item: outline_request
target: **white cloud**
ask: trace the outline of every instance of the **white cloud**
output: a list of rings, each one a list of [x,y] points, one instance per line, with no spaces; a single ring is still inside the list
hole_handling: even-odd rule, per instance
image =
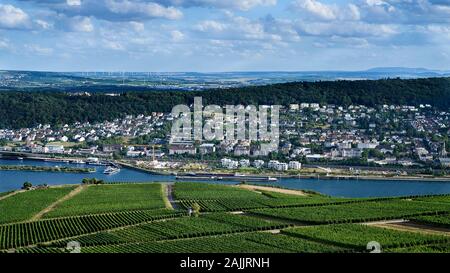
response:
[[[165,6],[155,2],[158,0],[16,0],[21,1],[34,2],[38,6],[56,14],[71,17],[79,16],[90,17],[103,20],[117,22],[144,21],[161,18],[171,20],[177,20],[183,18],[183,13],[178,9],[172,6]]]
[[[34,21],[36,25],[37,25],[42,29],[46,30],[54,28],[52,27],[54,26],[50,23],[40,19],[38,19]]]
[[[322,19],[328,20],[332,20],[337,18],[337,10],[336,6],[328,5],[322,3],[316,0],[297,0],[293,2],[293,6],[300,11],[303,11],[315,17]]]
[[[135,32],[143,32],[145,29],[145,25],[143,23],[139,22],[134,22],[134,21],[129,23],[132,28]]]
[[[51,48],[44,47],[34,44],[27,44],[26,46],[25,44],[25,49],[29,52],[33,54],[45,56],[51,55],[53,53],[53,49]]]
[[[181,11],[173,7],[165,7],[156,3],[148,2],[150,3],[125,0],[106,0],[106,8],[113,13],[118,14],[126,15],[143,16],[149,18],[164,18],[174,20],[181,19],[183,15]]]
[[[171,37],[172,41],[177,42],[182,41],[184,38],[184,34],[181,32],[177,30],[174,30],[170,32]]]
[[[92,32],[94,29],[94,27],[92,23],[90,18],[82,18],[77,24],[76,26],[75,26],[78,31],[83,32]]]
[[[349,16],[354,20],[360,20],[361,16],[360,10],[357,5],[351,4],[350,4],[348,5],[349,9]]]
[[[62,14],[61,14],[56,17],[55,23],[56,21],[55,27],[59,30],[61,30],[65,32],[80,32],[89,33],[94,31],[95,29],[94,24],[91,18],[89,17],[78,16],[72,17],[68,17]]]
[[[369,24],[362,22],[341,22],[338,24],[331,22],[308,22],[298,21],[296,24],[297,30],[301,33],[312,36],[326,36],[331,37],[335,36],[348,37],[387,37],[399,33],[394,25],[378,24]]]
[[[174,6],[187,7],[206,7],[211,8],[230,9],[246,11],[259,6],[274,6],[277,4],[277,0],[154,0],[157,2],[167,6],[170,5]]]
[[[102,44],[104,48],[114,50],[120,51],[125,50],[125,46],[121,43],[117,41],[114,41],[103,39]]]
[[[67,5],[72,6],[80,6],[81,4],[81,0],[66,0]]]
[[[5,39],[0,38],[0,49],[9,49],[10,47],[9,41]]]
[[[92,22],[91,18],[78,16],[76,17],[66,19],[68,20],[66,25],[69,29],[70,30],[76,32],[93,32],[94,30],[94,26]]]
[[[23,11],[22,9],[14,7],[15,6],[10,5],[6,5],[0,4],[0,28],[13,29],[20,29],[29,28],[30,26],[30,22],[28,14]]]
[[[216,33],[221,32],[227,29],[228,27],[229,26],[225,24],[217,21],[212,20],[208,20],[201,22],[194,27],[196,30],[203,32],[214,32]]]

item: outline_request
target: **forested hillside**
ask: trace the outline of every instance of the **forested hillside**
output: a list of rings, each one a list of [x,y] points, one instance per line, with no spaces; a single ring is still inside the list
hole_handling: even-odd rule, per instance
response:
[[[156,111],[169,112],[175,104],[192,103],[195,96],[202,96],[205,104],[216,104],[220,105],[235,104],[276,104],[287,105],[291,103],[314,102],[340,105],[359,104],[370,106],[385,104],[407,105],[430,104],[440,109],[446,110],[450,108],[450,78],[431,78],[406,80],[398,79],[351,81],[299,82],[261,86],[189,92],[190,91],[168,91],[126,92],[119,96],[108,96],[102,93],[93,92],[91,96],[84,96],[52,91],[30,92],[16,91],[0,92],[0,128],[17,128],[34,126],[39,123],[61,124],[88,121],[93,122],[113,119],[128,114],[146,114]]]

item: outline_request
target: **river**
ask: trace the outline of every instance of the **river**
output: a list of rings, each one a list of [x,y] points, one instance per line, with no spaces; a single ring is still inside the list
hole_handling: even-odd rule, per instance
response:
[[[377,180],[332,180],[310,179],[298,179],[290,178],[288,179],[282,179],[277,182],[269,183],[265,182],[259,183],[266,185],[276,185],[293,189],[304,189],[313,190],[327,195],[343,197],[373,197],[440,194],[450,194],[450,182],[403,181]],[[119,173],[112,175],[107,175],[103,174],[105,167],[101,166],[88,166],[96,169],[96,173],[70,173],[48,172],[12,171],[0,171],[0,192],[4,192],[18,189],[22,186],[24,182],[29,181],[34,185],[41,184],[55,185],[64,184],[79,184],[83,178],[96,178],[111,182],[171,182],[176,181],[174,176],[156,175],[129,169],[122,169]],[[29,160],[0,160],[0,165],[15,165],[54,166],[62,166],[69,165],[75,167],[86,167],[86,165],[81,165],[65,163],[59,163]],[[206,183],[235,184],[234,182],[202,182]]]

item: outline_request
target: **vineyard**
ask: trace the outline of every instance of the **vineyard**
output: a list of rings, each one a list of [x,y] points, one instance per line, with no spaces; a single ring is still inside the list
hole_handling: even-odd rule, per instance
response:
[[[357,250],[362,251],[366,249],[368,242],[375,241],[379,243],[384,248],[394,248],[408,246],[421,245],[433,243],[450,243],[450,237],[446,236],[440,236],[407,232],[400,231],[357,224],[341,224],[337,225],[327,225],[310,227],[292,228],[284,230],[283,232],[288,235],[311,240],[318,242],[327,243]]]
[[[439,214],[448,212],[450,208],[449,204],[419,202],[406,200],[387,200],[389,201],[371,202],[362,202],[346,204],[341,204],[313,207],[284,208],[252,210],[251,213],[258,215],[296,221],[311,224],[321,224],[344,223],[372,221],[395,219],[400,219],[411,216]]]
[[[427,225],[435,226],[437,227],[450,228],[450,214],[445,214],[443,215],[435,215],[423,216],[415,217],[410,219],[411,221]]]
[[[306,253],[367,252],[367,242],[376,241],[381,244],[384,252],[449,252],[450,238],[450,208],[449,195],[419,197],[415,196],[394,198],[331,198],[312,193],[305,195],[292,195],[264,189],[252,190],[232,186],[195,183],[175,183],[172,197],[177,204],[176,209],[166,209],[164,202],[168,197],[161,184],[119,183],[113,184],[83,186],[77,194],[73,194],[74,186],[21,192],[0,200],[0,252],[37,253],[64,253],[69,242],[80,242],[82,253]],[[368,225],[363,223],[389,219],[406,219],[424,226],[442,228],[441,236],[424,232],[412,232]],[[187,209],[200,206],[199,216],[189,215]],[[43,219],[32,217],[50,206]]]
[[[448,243],[440,243],[434,244],[420,245],[407,247],[390,249],[388,252],[399,253],[449,253],[450,251],[450,243],[446,242]]]
[[[61,187],[59,188],[42,189],[23,192],[6,198],[0,201],[0,224],[23,221],[30,219],[34,215],[73,190],[76,187]]]
[[[168,218],[182,216],[182,213],[175,213],[169,210],[145,210],[143,211],[135,211],[83,216],[60,218],[30,222],[5,225],[0,225],[0,249],[7,249],[24,246],[66,238],[110,229]]]
[[[431,202],[436,203],[441,203],[450,204],[450,195],[440,195],[440,196],[422,197],[414,198],[415,201]]]
[[[148,184],[133,184],[127,185],[123,184],[117,185],[107,185],[95,186],[93,185],[88,187],[80,193],[69,200],[63,203],[45,216],[46,218],[81,215],[87,214],[112,212],[120,210],[135,210],[154,209],[165,208],[161,193],[161,184]]]
[[[363,201],[352,199],[323,197],[319,195],[301,196],[291,195],[279,193],[264,191],[259,192],[251,191],[234,187],[219,185],[207,185],[199,183],[177,183],[174,192],[176,198],[181,207],[185,209],[190,208],[195,203],[199,204],[203,212],[236,211],[263,208],[290,207],[303,206],[311,206],[344,202]]]
[[[167,241],[160,241],[122,244],[116,245],[101,245],[86,247],[82,248],[82,253],[324,253],[342,252],[347,250],[339,247],[331,246],[294,237],[278,234],[274,234],[263,232],[254,232],[244,234],[228,235]],[[54,247],[40,247],[36,248],[20,249],[19,252],[24,253],[49,253],[62,252],[62,250]]]
[[[207,236],[265,230],[286,228],[288,225],[273,221],[267,221],[256,218],[237,215],[218,213],[220,214],[209,214],[196,218],[186,217],[140,225],[111,232],[103,232],[91,235],[72,238],[85,246],[121,244],[133,242],[145,242],[163,240],[189,238]],[[68,241],[62,241],[53,244],[53,246],[63,247],[66,246]]]

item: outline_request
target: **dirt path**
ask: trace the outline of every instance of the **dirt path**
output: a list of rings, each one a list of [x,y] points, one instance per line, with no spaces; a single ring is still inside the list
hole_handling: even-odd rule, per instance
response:
[[[407,222],[407,220],[401,219],[395,219],[393,220],[388,220],[380,221],[368,222],[362,223],[360,224],[366,225],[375,226],[391,224],[398,224]]]
[[[255,191],[263,191],[280,193],[293,195],[302,196],[308,196],[307,194],[302,191],[298,190],[294,190],[286,189],[271,187],[260,186],[252,185],[239,185],[235,187],[238,187],[244,189]]]
[[[13,196],[19,193],[26,192],[23,190],[17,190],[19,191],[15,191],[1,197],[0,196],[0,201],[12,196]]]
[[[164,196],[163,194],[164,201],[166,204],[166,208],[172,209],[176,209],[178,207],[173,196],[173,190],[174,184],[172,183],[162,183],[163,187],[164,187],[163,192],[164,190]]]
[[[43,216],[52,210],[58,205],[63,202],[66,201],[71,198],[83,191],[84,189],[88,187],[88,185],[80,185],[66,195],[61,198],[50,205],[46,208],[41,211],[31,218],[30,221],[35,221],[41,219],[42,217]]]
[[[373,224],[373,226],[385,228],[402,231],[407,231],[427,234],[438,235],[450,236],[450,229],[430,226],[413,222],[408,221],[404,221],[404,222],[383,223]]]

